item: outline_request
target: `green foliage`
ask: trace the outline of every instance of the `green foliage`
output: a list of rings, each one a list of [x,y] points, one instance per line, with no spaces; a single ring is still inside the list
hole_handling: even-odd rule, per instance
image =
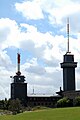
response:
[[[72,106],[71,103],[71,102],[67,97],[66,99],[65,97],[57,101],[57,107],[68,107]]]
[[[18,99],[10,100],[9,104],[9,108],[7,108],[11,111],[12,111],[13,114],[16,114],[21,112],[22,108],[21,104],[19,99],[17,98]]]
[[[7,110],[8,108],[8,101],[5,97],[5,100],[0,100],[0,109]]]
[[[80,96],[79,96],[75,98],[75,106],[80,106]]]

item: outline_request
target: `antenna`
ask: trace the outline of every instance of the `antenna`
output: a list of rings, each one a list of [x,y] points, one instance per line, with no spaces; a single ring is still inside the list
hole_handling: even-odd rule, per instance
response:
[[[18,72],[20,72],[20,55],[21,54],[17,53],[18,65]]]
[[[69,18],[67,18],[67,35],[68,39],[67,46],[67,53],[71,53],[69,51]]]
[[[34,85],[33,87],[33,95],[34,93]]]
[[[19,75],[21,75],[20,68],[20,53],[18,51],[17,56],[17,60],[18,70],[16,74]]]

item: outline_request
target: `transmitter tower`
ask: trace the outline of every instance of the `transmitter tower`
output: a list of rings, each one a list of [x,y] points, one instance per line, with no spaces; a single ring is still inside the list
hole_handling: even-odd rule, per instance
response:
[[[16,75],[12,77],[13,79],[13,83],[11,83],[11,99],[16,99],[17,98],[21,100],[21,101],[25,101],[27,97],[27,83],[23,82],[25,81],[25,76],[23,75],[21,75],[20,68],[20,53],[17,53],[17,70]]]
[[[75,69],[77,66],[77,62],[74,62],[74,55],[70,53],[72,52],[69,51],[69,19],[68,17],[67,28],[67,34],[68,38],[67,47],[67,52],[66,53],[63,57],[63,63],[59,63],[61,64],[61,68],[63,68],[63,91],[69,91],[74,90],[75,92]]]

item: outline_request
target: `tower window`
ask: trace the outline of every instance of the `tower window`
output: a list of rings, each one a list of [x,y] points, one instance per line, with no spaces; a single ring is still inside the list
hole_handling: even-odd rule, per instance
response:
[[[18,79],[21,80],[21,78]]]

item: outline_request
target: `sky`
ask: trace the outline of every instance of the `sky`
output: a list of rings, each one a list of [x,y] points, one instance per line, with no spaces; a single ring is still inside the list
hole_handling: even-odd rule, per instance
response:
[[[9,77],[15,75],[17,71],[17,52],[19,51],[21,55],[21,73],[26,77],[26,81],[28,84],[28,95],[31,95],[33,92],[33,87],[35,95],[40,94],[47,94],[52,95],[56,93],[57,90],[58,92],[61,86],[63,90],[63,72],[59,64],[63,62],[63,55],[66,54],[67,50],[67,19],[69,16],[70,30],[70,52],[75,55],[74,56],[75,62],[78,62],[77,67],[75,72],[76,74],[76,90],[80,90],[80,0],[0,0],[0,99],[9,98],[10,98],[10,85],[13,81],[14,80]]]

